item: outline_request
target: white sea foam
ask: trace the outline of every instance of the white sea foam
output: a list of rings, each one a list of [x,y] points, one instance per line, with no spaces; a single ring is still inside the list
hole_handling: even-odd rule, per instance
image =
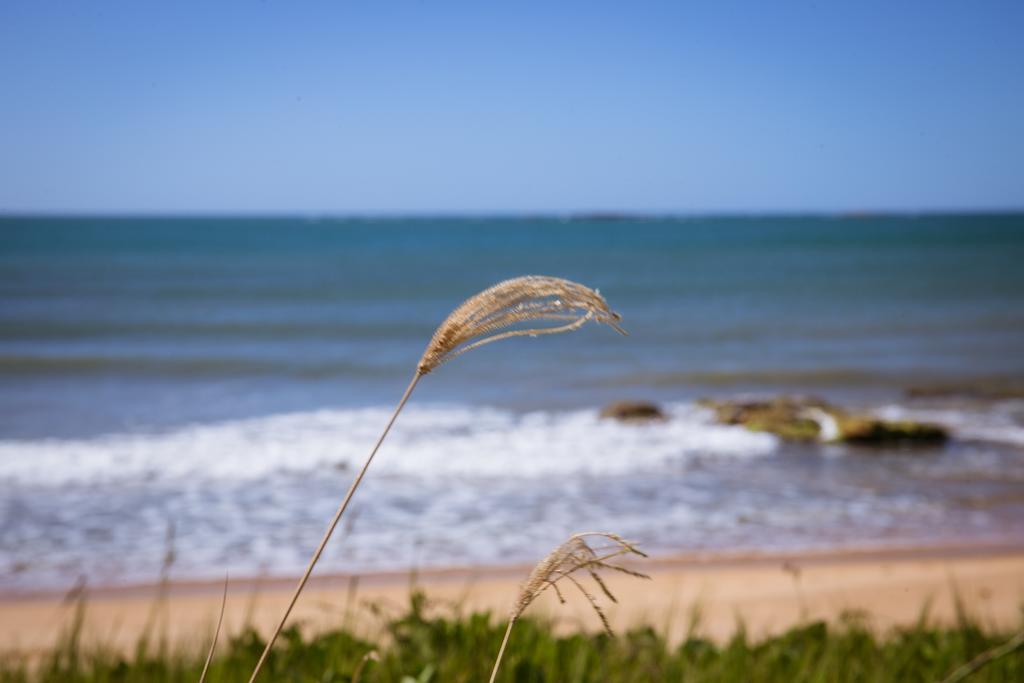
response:
[[[602,475],[656,470],[693,456],[742,458],[768,454],[778,445],[774,436],[749,432],[740,427],[715,425],[707,412],[691,405],[670,406],[669,421],[637,425],[599,419],[595,410],[520,414],[486,407],[446,406],[410,406],[401,416],[374,466],[375,473],[426,479],[451,476],[523,478],[577,474]],[[358,468],[390,413],[387,408],[323,410],[189,426],[158,434],[117,434],[87,439],[0,440],[0,480],[17,485],[52,486],[102,484],[137,481],[255,480],[279,473],[298,473],[333,467]]]
[[[342,543],[333,543],[323,561],[334,571],[401,569],[415,565],[529,562],[574,531],[585,528],[610,528],[654,550],[715,547],[776,547],[890,539],[928,539],[940,534],[996,537],[1020,527],[1013,503],[966,509],[957,501],[991,490],[997,502],[1005,484],[1024,480],[1024,461],[988,442],[957,443],[928,457],[874,458],[837,448],[845,457],[813,459],[805,448],[785,449],[773,436],[715,424],[710,413],[689,403],[668,406],[669,421],[636,425],[598,419],[596,410],[520,413],[484,407],[417,404],[401,415],[354,504]],[[94,584],[153,579],[161,567],[168,524],[176,527],[176,576],[212,576],[221,572],[294,574],[303,568],[328,518],[390,413],[387,408],[305,412],[190,426],[162,433],[109,435],[90,439],[1,441],[0,453],[0,589],[67,585],[85,575]]]

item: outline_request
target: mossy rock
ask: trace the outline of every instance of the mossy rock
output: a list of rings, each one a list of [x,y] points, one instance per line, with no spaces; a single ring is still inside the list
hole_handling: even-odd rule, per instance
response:
[[[751,431],[772,433],[788,440],[805,441],[813,441],[820,438],[821,428],[817,421],[803,418],[799,418],[790,421],[776,420],[751,420],[744,425]]]
[[[600,413],[600,417],[614,419],[626,422],[660,421],[666,419],[666,415],[658,405],[650,402],[640,401],[618,401],[605,406]]]
[[[718,421],[724,424],[742,425],[751,431],[768,432],[787,440],[808,442],[825,440],[833,442],[870,446],[913,445],[935,445],[943,443],[948,437],[946,430],[938,425],[908,421],[888,421],[865,415],[853,415],[820,399],[785,396],[763,401],[721,401],[705,400],[700,403],[713,410]]]
[[[715,401],[705,400],[700,403],[713,410],[718,421],[725,424],[742,425],[753,431],[773,433],[785,439],[801,441],[814,441],[820,439],[821,427],[817,421],[804,414],[808,408],[825,408],[826,404],[820,400],[807,398],[780,397],[769,401]]]
[[[939,425],[902,420],[898,421],[889,421],[866,417],[847,417],[839,420],[840,441],[851,444],[876,446],[889,445],[937,445],[945,442],[948,438],[948,432]]]

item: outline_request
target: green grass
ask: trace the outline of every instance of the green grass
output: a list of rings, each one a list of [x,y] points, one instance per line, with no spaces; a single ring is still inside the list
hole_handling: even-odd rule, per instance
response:
[[[555,635],[549,622],[526,618],[516,624],[499,679],[508,683],[551,683],[685,681],[815,682],[850,681],[937,681],[981,653],[1007,642],[1014,634],[987,632],[965,617],[956,626],[936,627],[924,622],[876,637],[861,618],[849,617],[836,626],[812,622],[778,636],[752,643],[741,628],[730,642],[720,645],[695,636],[672,648],[654,628],[638,628],[613,638],[600,634]],[[486,682],[505,625],[487,614],[460,615],[456,609],[443,614],[428,608],[422,595],[414,594],[404,615],[386,620],[383,634],[374,643],[341,629],[305,638],[296,626],[284,631],[261,676],[263,681],[325,683],[348,682],[367,651],[378,650],[381,661],[367,663],[362,682],[435,683]],[[52,653],[31,664],[11,656],[0,659],[0,683],[197,682],[206,653],[178,651],[143,638],[133,654],[125,655],[101,648],[83,649],[77,619]],[[208,681],[245,681],[265,642],[251,630],[231,638],[222,638]],[[1019,649],[995,660],[971,677],[971,681],[1024,681],[1024,650]]]

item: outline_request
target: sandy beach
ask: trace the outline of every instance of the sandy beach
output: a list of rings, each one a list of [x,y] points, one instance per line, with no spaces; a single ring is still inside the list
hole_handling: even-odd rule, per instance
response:
[[[977,547],[961,546],[789,554],[679,556],[655,558],[636,566],[652,575],[650,582],[611,576],[608,582],[620,601],[606,610],[614,627],[620,631],[636,624],[648,624],[677,639],[686,635],[695,613],[700,612],[699,634],[720,640],[733,635],[741,619],[753,638],[776,633],[803,621],[822,619],[834,622],[851,612],[865,615],[878,631],[916,622],[927,604],[931,620],[947,624],[956,618],[955,595],[960,594],[971,615],[986,627],[1011,629],[1018,625],[1024,598],[1024,550],[1018,547]],[[413,576],[408,573],[316,577],[294,611],[293,620],[314,631],[346,624],[367,635],[375,634],[383,617],[405,608],[413,581],[426,593],[435,609],[488,610],[503,616],[528,567],[430,570]],[[221,598],[221,585],[215,582],[172,582],[163,587],[166,599],[158,609],[159,584],[89,589],[84,632],[86,641],[129,649],[147,626],[176,646],[197,647],[212,632]],[[35,653],[47,650],[74,615],[74,602],[65,595],[38,593],[0,596],[0,650]],[[236,632],[248,623],[265,632],[279,616],[290,594],[293,579],[234,579],[230,585],[225,621],[228,632]],[[531,614],[549,614],[564,631],[599,627],[584,600],[572,595],[564,607],[548,595],[531,608]]]

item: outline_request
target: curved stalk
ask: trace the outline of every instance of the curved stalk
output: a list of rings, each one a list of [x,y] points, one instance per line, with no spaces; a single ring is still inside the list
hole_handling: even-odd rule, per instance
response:
[[[959,668],[942,681],[942,683],[957,683],[967,678],[991,662],[1010,654],[1024,646],[1024,630],[1005,643],[995,648],[989,650],[979,655],[969,662]]]
[[[503,638],[489,681],[489,683],[494,683],[496,679],[497,673],[514,624],[517,618],[513,617],[510,619]]]
[[[253,672],[248,683],[254,683],[268,655],[285,625],[291,612],[295,605],[326,545],[345,511],[354,493],[367,471],[373,459],[423,373],[417,372],[407,387],[384,429],[349,489],[328,527],[319,545],[313,555],[293,594],[289,604],[275,630],[269,639]]]

